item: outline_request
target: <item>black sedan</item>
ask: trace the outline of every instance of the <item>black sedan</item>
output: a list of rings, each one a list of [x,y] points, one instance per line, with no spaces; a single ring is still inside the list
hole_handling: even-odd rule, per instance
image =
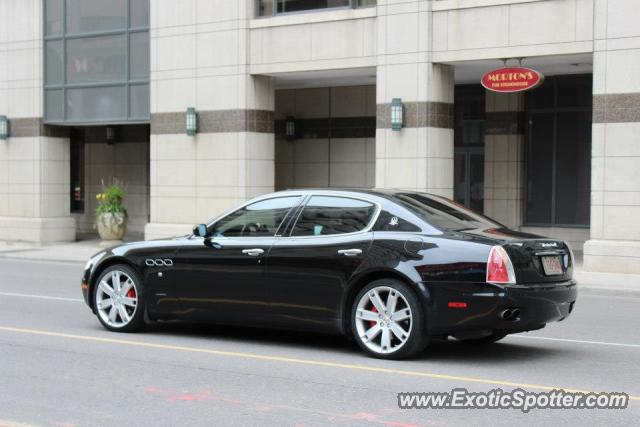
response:
[[[258,197],[179,238],[125,244],[96,254],[86,265],[82,282],[83,298],[108,330],[126,332],[139,330],[148,322],[178,319],[351,334],[362,349],[377,358],[405,358],[422,350],[432,338],[453,338],[475,344],[496,342],[508,334],[539,329],[549,322],[564,320],[572,312],[578,289],[572,277],[573,256],[565,242],[514,231],[442,197],[409,191],[367,190],[290,190]]]

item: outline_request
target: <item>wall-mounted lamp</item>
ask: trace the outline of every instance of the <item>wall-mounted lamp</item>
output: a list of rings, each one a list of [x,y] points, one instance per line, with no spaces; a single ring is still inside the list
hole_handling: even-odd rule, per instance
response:
[[[5,140],[10,136],[9,121],[6,116],[0,116],[0,139]]]
[[[400,131],[403,127],[404,122],[403,113],[403,106],[401,98],[393,98],[391,105],[391,126],[392,130],[396,131]]]
[[[296,121],[297,120],[290,116],[285,119],[284,124],[284,133],[287,138],[287,141],[292,141],[297,138],[296,137]]]
[[[195,136],[198,131],[198,115],[194,107],[188,107],[186,113],[186,132],[188,136]]]

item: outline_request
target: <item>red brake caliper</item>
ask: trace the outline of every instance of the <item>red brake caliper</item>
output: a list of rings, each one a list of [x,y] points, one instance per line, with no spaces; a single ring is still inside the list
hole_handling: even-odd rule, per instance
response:
[[[370,321],[370,327],[372,327],[376,326],[377,322],[375,321]],[[378,312],[375,306],[372,306],[371,311],[375,313],[377,313]]]
[[[131,287],[129,291],[127,293],[127,297],[131,298],[135,298],[135,291],[133,287]]]

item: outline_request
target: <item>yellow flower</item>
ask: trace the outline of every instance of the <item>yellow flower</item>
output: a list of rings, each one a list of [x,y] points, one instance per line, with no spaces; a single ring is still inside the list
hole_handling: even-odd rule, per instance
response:
[[[97,201],[98,200],[101,200],[103,198],[103,194],[102,193],[98,193],[96,196]]]

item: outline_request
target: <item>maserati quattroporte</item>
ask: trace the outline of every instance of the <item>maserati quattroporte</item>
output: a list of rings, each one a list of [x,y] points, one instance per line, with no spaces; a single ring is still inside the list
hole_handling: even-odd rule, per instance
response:
[[[196,225],[192,234],[177,238],[124,244],[96,254],[87,262],[82,281],[83,298],[108,330],[127,332],[139,330],[149,322],[178,319],[351,334],[363,351],[380,358],[403,358],[421,351],[432,338],[453,337],[464,342],[479,344],[498,341],[508,334],[539,329],[549,322],[564,320],[571,313],[577,296],[576,282],[572,279],[573,255],[565,242],[510,230],[492,220],[441,197],[409,191],[373,190],[290,190],[257,197],[205,224]]]

